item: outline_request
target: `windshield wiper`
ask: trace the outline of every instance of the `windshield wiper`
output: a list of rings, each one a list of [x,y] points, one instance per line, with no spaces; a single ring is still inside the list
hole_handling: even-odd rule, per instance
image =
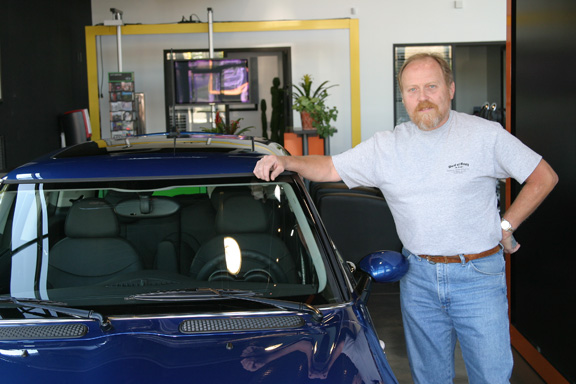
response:
[[[85,310],[81,309],[64,307],[67,303],[46,300],[42,300],[30,298],[0,297],[0,303],[12,303],[23,308],[34,308],[46,310],[86,319],[97,320],[101,329],[105,331],[112,329],[112,326],[109,320],[101,314],[92,310]]]
[[[233,289],[196,288],[194,289],[168,290],[136,294],[126,297],[125,300],[157,301],[201,301],[205,299],[211,299],[228,298],[228,296],[239,297],[254,296],[259,294],[253,291]]]
[[[323,313],[315,307],[307,303],[268,298],[261,297],[261,294],[252,291],[227,289],[198,288],[190,290],[178,290],[153,292],[138,294],[126,297],[125,300],[160,301],[197,301],[210,300],[233,299],[244,300],[264,304],[286,310],[302,312],[311,315],[313,321],[320,323],[323,319]]]

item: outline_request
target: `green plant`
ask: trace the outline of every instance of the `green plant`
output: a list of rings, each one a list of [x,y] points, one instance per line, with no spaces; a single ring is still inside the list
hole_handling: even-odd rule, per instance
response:
[[[321,137],[328,137],[333,135],[336,130],[329,122],[336,121],[338,113],[337,107],[331,107],[327,106],[325,101],[329,95],[327,91],[331,88],[337,86],[337,84],[328,86],[328,81],[322,82],[316,89],[312,90],[313,80],[311,75],[304,74],[299,85],[293,84],[293,109],[300,112],[308,112],[313,120],[313,126]]]
[[[203,128],[202,131],[206,132],[210,132],[229,135],[240,135],[245,132],[252,128],[252,126],[240,129],[239,124],[242,118],[236,119],[238,120],[233,120],[228,124],[224,121],[220,115],[220,112],[218,111],[215,118],[215,127],[211,128]]]

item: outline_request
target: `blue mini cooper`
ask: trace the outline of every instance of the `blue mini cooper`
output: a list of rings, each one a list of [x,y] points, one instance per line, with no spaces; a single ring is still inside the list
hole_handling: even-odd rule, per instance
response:
[[[396,383],[365,305],[371,281],[397,281],[406,267],[398,253],[378,252],[366,256],[357,268],[341,259],[323,225],[300,176],[287,171],[273,182],[258,181],[252,173],[256,161],[265,153],[288,155],[280,145],[254,138],[194,134],[177,138],[162,136],[134,137],[129,140],[88,142],[69,147],[14,170],[3,178],[0,193],[0,376],[3,383],[89,383]]]

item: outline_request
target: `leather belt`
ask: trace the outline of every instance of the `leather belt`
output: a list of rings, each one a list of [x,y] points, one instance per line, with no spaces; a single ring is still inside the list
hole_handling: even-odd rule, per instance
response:
[[[459,255],[447,256],[417,255],[420,257],[434,263],[461,263],[462,261]],[[465,261],[466,262],[477,259],[485,257],[490,256],[496,253],[501,249],[499,244],[493,248],[480,253],[472,254],[466,254],[462,255]]]

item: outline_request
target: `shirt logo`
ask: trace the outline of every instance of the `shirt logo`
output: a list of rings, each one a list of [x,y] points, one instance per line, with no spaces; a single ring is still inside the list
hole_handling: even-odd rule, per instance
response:
[[[459,174],[468,171],[470,165],[468,164],[470,163],[461,162],[459,163],[453,164],[448,166],[448,172],[451,173]]]

